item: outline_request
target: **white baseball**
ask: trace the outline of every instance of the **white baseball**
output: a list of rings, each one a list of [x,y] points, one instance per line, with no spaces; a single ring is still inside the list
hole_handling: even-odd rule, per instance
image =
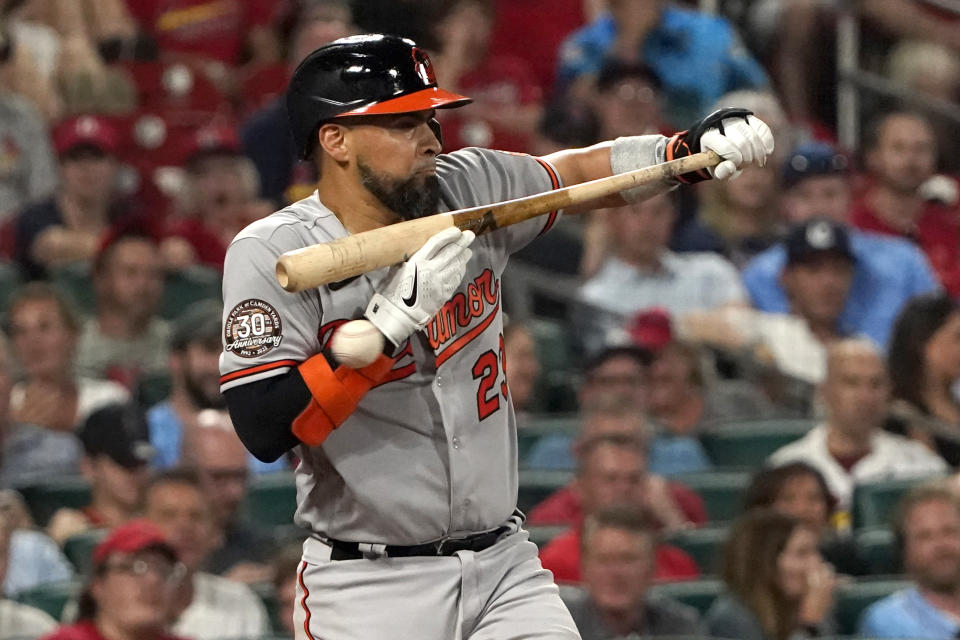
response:
[[[330,342],[330,352],[341,364],[356,369],[362,368],[374,362],[382,352],[385,344],[383,335],[369,320],[359,319],[344,323],[334,333]]]

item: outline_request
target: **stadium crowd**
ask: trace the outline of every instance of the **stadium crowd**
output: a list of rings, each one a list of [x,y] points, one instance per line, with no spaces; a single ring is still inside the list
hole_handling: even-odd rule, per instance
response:
[[[658,0],[0,0],[0,639],[291,639],[301,531],[293,525],[295,456],[267,465],[249,454],[236,436],[219,389],[220,280],[227,244],[245,225],[313,192],[314,167],[296,159],[282,98],[290,73],[309,52],[337,38],[371,31],[409,36],[431,52],[441,86],[474,98],[467,108],[440,114],[446,152],[470,145],[538,155],[626,135],[672,132],[723,106],[748,107],[773,128],[776,160],[728,181],[707,182],[633,204],[570,218],[514,257],[503,282],[507,379],[519,422],[520,506],[585,640],[663,636],[767,640],[827,636],[948,639],[960,635],[960,156],[950,143],[960,132],[960,2],[922,0],[721,0],[711,3]],[[900,88],[891,94],[861,93],[857,148],[838,143],[838,23],[851,16],[860,28],[860,66]]]

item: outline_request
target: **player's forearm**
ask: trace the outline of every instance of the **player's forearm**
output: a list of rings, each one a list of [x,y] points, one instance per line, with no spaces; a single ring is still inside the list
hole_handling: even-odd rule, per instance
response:
[[[663,136],[651,135],[602,142],[585,148],[564,150],[549,155],[544,158],[554,166],[560,175],[564,185],[571,185],[611,176],[615,173],[619,173],[663,162]],[[563,210],[566,213],[580,213],[596,209],[623,206],[626,202],[620,194],[616,194]],[[670,189],[676,184],[664,182],[643,187],[646,198]]]

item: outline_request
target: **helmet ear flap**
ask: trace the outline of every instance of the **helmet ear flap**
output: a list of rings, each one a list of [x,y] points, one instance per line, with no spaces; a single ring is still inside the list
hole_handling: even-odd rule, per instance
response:
[[[428,121],[428,125],[434,134],[442,150],[443,144],[442,129],[439,122],[436,118],[432,118]]]

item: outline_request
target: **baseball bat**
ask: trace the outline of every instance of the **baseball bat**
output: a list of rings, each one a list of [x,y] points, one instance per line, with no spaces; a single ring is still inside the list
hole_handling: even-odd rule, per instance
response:
[[[542,193],[503,202],[448,212],[396,223],[329,242],[309,246],[284,253],[276,261],[276,278],[286,291],[297,292],[353,277],[372,270],[405,261],[433,235],[450,226],[472,231],[477,235],[526,220],[545,213],[594,200],[638,186],[667,180],[682,174],[716,166],[723,159],[711,150],[667,162]]]

